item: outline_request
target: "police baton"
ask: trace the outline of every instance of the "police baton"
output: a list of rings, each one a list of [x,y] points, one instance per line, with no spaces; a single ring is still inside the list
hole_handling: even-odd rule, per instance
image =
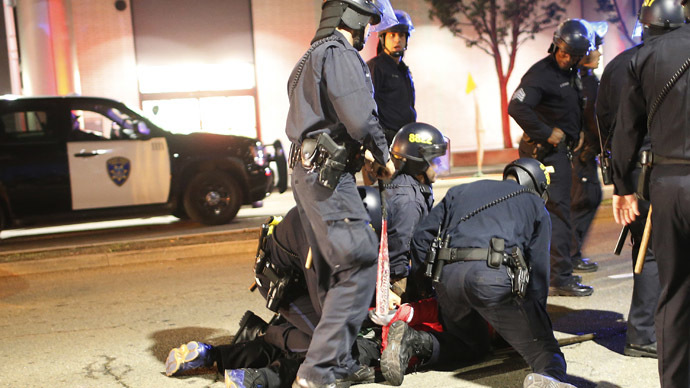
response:
[[[378,267],[376,289],[376,305],[375,312],[380,316],[386,315],[389,311],[390,268],[389,259],[387,233],[387,210],[385,196],[385,184],[380,178],[378,182],[379,187],[381,206],[382,216],[381,233],[378,260]]]
[[[650,205],[641,242],[634,270],[634,274],[641,274],[644,264],[646,253],[648,246],[651,234],[652,226],[651,222],[652,210],[652,206]]]

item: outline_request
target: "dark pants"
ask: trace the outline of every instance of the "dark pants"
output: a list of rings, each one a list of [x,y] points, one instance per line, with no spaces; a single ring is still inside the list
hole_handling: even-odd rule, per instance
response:
[[[278,311],[287,322],[279,325],[270,325],[265,334],[265,340],[269,343],[279,348],[284,351],[295,352],[306,352],[309,346],[315,328],[319,321],[320,316],[316,311],[311,299],[306,290],[290,290],[284,299],[288,300],[282,304]],[[263,286],[258,289],[265,299],[269,282],[266,280],[262,282]]]
[[[433,334],[437,340],[434,345],[439,361],[457,360],[466,361],[479,358],[486,354],[489,348],[489,339],[486,321],[524,358],[534,372],[551,376],[562,381],[566,378],[566,363],[554,336],[550,319],[544,302],[539,302],[537,297],[529,294],[523,299],[513,296],[511,284],[504,266],[497,269],[491,269],[483,262],[456,262],[446,265],[443,270],[441,281],[436,288],[442,324],[447,333],[443,334]]]
[[[656,165],[653,169],[650,184],[651,203],[653,207],[652,216],[652,223],[654,230],[653,248],[657,259],[661,286],[661,292],[656,317],[656,331],[658,342],[659,373],[662,388],[690,387],[690,261],[688,257],[690,250],[690,165]]]
[[[289,388],[296,377],[298,368],[304,357],[304,353],[294,353],[286,352],[273,345],[268,343],[263,338],[259,338],[248,342],[230,345],[222,345],[215,347],[218,372],[222,375],[226,369],[232,369],[249,368],[260,369],[267,381],[268,385],[266,388]]]
[[[652,247],[651,240],[644,258],[644,266],[641,274],[634,274],[632,298],[628,317],[626,342],[630,344],[646,345],[656,342],[655,321],[655,313],[659,298],[660,291],[659,275],[657,263]],[[636,264],[649,207],[649,201],[638,200],[640,214],[630,226],[631,239],[633,243],[632,252],[633,269]]]
[[[565,149],[562,147],[545,157],[542,163],[546,166],[552,166],[555,171],[550,176],[551,183],[548,190],[549,196],[546,207],[549,212],[552,225],[552,234],[550,250],[551,265],[550,272],[550,286],[561,286],[568,283],[572,278],[573,266],[571,260],[572,228],[570,210],[571,202],[572,168]],[[521,151],[520,151],[520,157],[531,157]]]
[[[581,153],[579,152],[574,155],[573,164],[572,184],[571,193],[571,215],[573,235],[573,240],[571,248],[571,260],[577,260],[582,258],[582,248],[584,241],[592,223],[602,199],[602,192],[598,175],[598,166],[594,157],[587,158],[584,162],[580,159]]]
[[[317,278],[321,318],[314,331],[306,358],[297,375],[318,384],[330,384],[337,378],[344,377],[356,371],[360,367],[351,355],[351,349],[374,294],[376,278],[376,265],[378,242],[375,233],[369,225],[369,217],[362,203],[352,174],[343,174],[335,190],[328,189],[317,182],[318,172],[308,172],[299,164],[293,169],[292,180],[293,192],[305,232],[312,251],[313,264]]]

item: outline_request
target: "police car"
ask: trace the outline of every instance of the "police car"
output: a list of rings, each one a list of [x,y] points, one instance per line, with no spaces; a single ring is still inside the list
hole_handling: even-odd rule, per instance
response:
[[[169,214],[210,225],[227,223],[235,217],[241,205],[261,201],[277,186],[282,193],[287,186],[285,157],[279,141],[267,148],[257,139],[236,136],[201,133],[182,135],[167,132],[136,111],[115,100],[92,97],[18,97],[0,96],[0,230],[39,224],[76,222],[88,220],[139,217],[144,215]],[[277,183],[271,166],[277,167],[279,178]]]

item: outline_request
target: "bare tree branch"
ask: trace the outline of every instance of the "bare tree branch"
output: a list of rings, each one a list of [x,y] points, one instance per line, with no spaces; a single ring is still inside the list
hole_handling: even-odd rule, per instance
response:
[[[425,0],[431,7],[428,17],[438,20],[443,28],[447,28],[456,36],[464,40],[468,47],[475,47],[493,57],[501,96],[501,108],[504,145],[507,149],[512,147],[507,109],[507,97],[506,86],[514,68],[516,56],[519,48],[525,41],[532,39],[540,32],[557,24],[563,17],[566,6],[571,0],[509,0]],[[504,62],[502,49],[509,54]],[[469,34],[462,29],[473,29]],[[601,1],[616,1],[614,0],[597,0]]]

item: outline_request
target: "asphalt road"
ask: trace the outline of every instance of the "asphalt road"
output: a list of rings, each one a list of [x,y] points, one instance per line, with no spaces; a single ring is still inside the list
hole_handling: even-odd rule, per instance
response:
[[[139,252],[142,262],[75,270],[19,275],[0,271],[0,387],[224,387],[221,376],[212,372],[181,378],[169,378],[164,375],[164,361],[170,349],[193,339],[219,345],[229,342],[244,311],[251,308],[265,318],[271,317],[261,297],[246,290],[251,281],[252,253],[248,249],[232,255],[212,253],[215,244],[206,244],[199,252],[199,257],[162,260],[146,257],[147,251]],[[595,287],[594,295],[585,298],[549,297],[549,309],[557,339],[585,333],[596,333],[596,340],[563,347],[571,382],[578,387],[659,387],[656,360],[623,357],[625,322],[629,304],[632,282],[630,247],[626,246],[621,257],[613,256],[610,252],[620,229],[611,220],[610,207],[605,206],[600,211],[585,249],[587,254],[602,265],[599,272],[583,275],[584,282]],[[483,387],[518,388],[528,371],[527,365],[514,353],[502,352],[481,363],[455,367],[450,370],[419,372],[406,376],[403,387]]]

